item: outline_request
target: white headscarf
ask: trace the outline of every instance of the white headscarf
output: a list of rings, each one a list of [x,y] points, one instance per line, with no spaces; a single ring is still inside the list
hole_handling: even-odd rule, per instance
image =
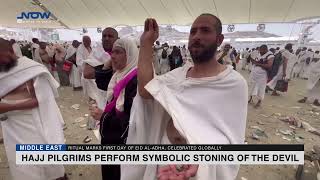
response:
[[[120,47],[124,49],[126,54],[127,60],[127,64],[125,68],[121,70],[117,70],[113,75],[109,83],[107,90],[107,103],[111,102],[111,101],[113,97],[113,89],[117,83],[123,79],[127,75],[137,67],[139,50],[138,51],[137,43],[134,41],[130,39],[119,39],[114,43],[113,47]],[[116,109],[122,112],[124,109],[124,102],[125,98],[124,97],[125,93],[125,89],[123,89],[120,94],[118,99],[117,100],[116,105]]]

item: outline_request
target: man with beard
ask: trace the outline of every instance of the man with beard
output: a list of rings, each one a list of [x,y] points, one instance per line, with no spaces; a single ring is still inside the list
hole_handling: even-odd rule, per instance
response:
[[[73,40],[72,45],[67,48],[66,57],[65,55],[65,60],[72,63],[72,66],[71,71],[69,77],[71,86],[72,86],[74,91],[77,91],[82,89],[81,82],[81,74],[79,68],[77,67],[76,60],[76,55],[77,49],[81,43],[76,40]]]
[[[99,73],[98,74],[97,79],[95,75],[97,69],[98,72],[103,68],[104,64],[110,62],[111,57],[111,53],[114,42],[118,39],[118,33],[114,28],[109,27],[104,29],[102,33],[102,45],[103,46],[99,45],[94,49],[92,54],[87,59],[83,61],[83,68],[84,66],[83,77],[85,78],[87,86],[87,93],[91,99],[89,109],[93,109],[96,111],[105,107],[107,101],[106,96],[106,91],[100,89],[97,87],[103,87],[108,88],[108,80],[104,76],[102,79]],[[88,120],[88,124],[87,128],[90,130],[95,128],[96,124],[95,123],[96,121],[92,118]],[[98,81],[99,85],[96,83]]]
[[[64,144],[63,125],[63,120],[58,107],[56,103],[55,98],[58,94],[57,90],[58,84],[51,75],[45,66],[29,59],[25,57],[18,58],[14,53],[8,41],[0,39],[0,109],[1,123],[5,147],[10,169],[11,175],[14,180],[28,179],[32,180],[55,179],[63,180],[67,178],[64,175],[64,167],[61,165],[44,166],[38,165],[37,166],[27,165],[22,166],[16,164],[16,153],[15,155],[16,144]]]
[[[292,46],[292,44],[288,43],[290,44],[286,44],[285,49],[279,51],[278,53],[281,53],[281,59],[282,62],[276,64],[279,64],[277,71],[277,72],[274,76],[272,75],[267,77],[271,79],[268,83],[266,88],[273,91],[271,95],[273,96],[277,96],[281,95],[277,93],[275,88],[279,80],[285,80],[287,76],[287,68],[289,64],[291,56]],[[278,66],[273,66],[272,70],[273,69],[277,67]],[[280,58],[278,59],[279,61],[280,59]],[[277,61],[277,58],[275,58],[276,59]],[[279,55],[278,56],[279,58]]]
[[[246,70],[246,66],[248,66],[250,62],[247,61],[249,60],[247,60],[250,54],[249,52],[249,48],[246,48],[242,53],[242,58],[241,62],[242,66],[242,70]]]
[[[161,76],[154,76],[152,65],[152,47],[159,35],[159,29],[155,19],[147,19],[145,23],[145,28],[140,40],[141,46],[139,54],[138,67],[138,93],[134,100],[130,118],[130,124],[127,144],[243,144],[244,142],[247,112],[248,88],[244,78],[230,66],[221,65],[217,61],[215,54],[218,46],[220,46],[224,38],[222,31],[221,21],[215,16],[211,14],[201,14],[193,23],[190,31],[188,48],[190,52],[194,65],[188,63],[183,66]],[[233,165],[187,165],[180,168],[176,166],[137,166],[123,165],[121,175],[123,180],[146,180],[158,178],[162,180],[176,179],[177,180],[182,180],[190,179],[193,175],[199,180],[206,180],[235,179],[238,172],[239,166]],[[229,108],[231,103],[236,108]]]
[[[91,99],[91,98],[88,93],[88,87],[90,86],[90,82],[86,79],[85,79],[83,75],[84,69],[84,68],[83,64],[84,60],[88,59],[88,58],[92,53],[91,40],[89,36],[83,36],[82,40],[82,44],[77,48],[76,59],[76,63],[80,73],[81,73],[81,83],[83,88],[84,94],[85,96],[89,96],[90,101]]]
[[[85,63],[84,66],[84,77],[87,79],[95,79],[95,68],[98,66],[100,66],[106,63],[110,60],[111,57],[110,57],[112,50],[113,44],[119,37],[118,38],[118,33],[114,28],[108,27],[109,28],[105,28],[102,32],[102,47],[99,45],[94,49],[92,54],[89,57],[89,59],[91,59],[95,62],[90,61]]]
[[[255,108],[259,108],[261,104],[263,99],[264,99],[265,91],[267,84],[268,76],[267,71],[271,68],[273,63],[274,57],[273,53],[269,51],[267,45],[261,45],[259,49],[260,53],[260,54],[256,59],[252,59],[251,61],[253,65],[250,75],[249,81],[250,85],[250,91],[249,89],[250,98],[248,102],[250,103],[253,101],[253,97],[256,96],[258,100],[258,101],[255,106]]]
[[[153,63],[155,72],[157,75],[161,74],[161,70],[160,61],[162,53],[163,47],[160,46],[160,42],[158,41],[156,41],[156,44],[154,46],[154,61]]]
[[[105,96],[107,85],[107,77],[105,76],[103,68],[105,64],[108,66],[107,64],[110,63],[113,44],[119,38],[118,33],[114,28],[108,27],[102,31],[102,44],[97,46],[93,51],[93,52],[87,59],[83,61],[84,70],[83,72],[83,76],[90,84],[88,91],[88,93],[92,99],[92,103],[96,103],[99,109],[103,109],[106,104]]]
[[[222,50],[217,56],[217,61],[221,64],[229,65],[233,65],[234,62],[235,64],[235,57],[231,48],[231,46],[228,42],[227,45],[226,43],[222,49]]]
[[[22,53],[20,45],[13,39],[11,39],[10,42],[12,46],[14,52],[17,57],[22,57]]]
[[[34,60],[35,54],[35,50],[40,47],[39,46],[40,41],[36,38],[32,38],[32,43],[31,48],[33,60]]]
[[[85,72],[85,77],[91,79],[95,79],[95,83],[99,91],[98,95],[98,99],[97,102],[98,108],[103,109],[106,104],[106,96],[105,94],[107,90],[107,86],[109,71],[109,67],[113,45],[117,39],[119,39],[118,33],[115,29],[111,27],[106,27],[102,32],[102,48],[101,48],[97,50],[93,54],[93,59],[96,59],[96,63],[91,66],[89,65],[85,68],[89,69],[90,68],[91,70]]]

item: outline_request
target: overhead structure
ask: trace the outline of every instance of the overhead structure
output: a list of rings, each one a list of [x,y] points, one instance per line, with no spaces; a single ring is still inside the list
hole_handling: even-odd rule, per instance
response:
[[[144,20],[148,17],[154,17],[161,24],[190,25],[196,17],[202,13],[211,13],[217,15],[221,20],[223,24],[254,23],[263,23],[276,22],[280,23],[287,22],[292,22],[309,18],[320,17],[320,0],[0,0],[0,25],[8,27],[33,27],[64,28],[76,28],[101,27],[123,25],[128,25],[132,26],[144,24]],[[23,12],[44,12],[46,9],[51,12],[54,17],[50,22],[44,23],[17,23],[16,17]],[[40,5],[34,2],[41,2],[41,7]]]

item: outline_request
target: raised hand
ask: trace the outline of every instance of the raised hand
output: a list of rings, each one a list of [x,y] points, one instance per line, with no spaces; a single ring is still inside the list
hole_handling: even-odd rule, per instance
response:
[[[154,42],[158,39],[159,35],[159,28],[157,23],[155,19],[149,18],[145,20],[144,31],[140,38],[140,45],[143,46],[153,46]]]
[[[222,57],[226,56],[228,53],[227,51],[223,51]]]

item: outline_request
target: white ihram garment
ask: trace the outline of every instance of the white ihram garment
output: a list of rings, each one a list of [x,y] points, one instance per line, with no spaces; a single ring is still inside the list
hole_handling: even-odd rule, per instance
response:
[[[57,89],[59,85],[44,66],[25,57],[23,57],[18,59],[18,65],[6,73],[4,72],[0,73],[0,98],[4,97],[10,92],[33,78],[35,93],[39,104],[37,108],[26,110],[12,111],[5,113],[9,118],[5,121],[1,121],[2,130],[4,139],[4,143],[11,173],[13,180],[52,180],[64,176],[64,167],[61,165],[16,165],[16,144],[64,144],[63,125],[63,119],[55,100],[58,95]],[[7,100],[3,99],[2,102],[13,104],[20,102],[17,100]]]
[[[81,74],[79,68],[74,64],[73,63],[72,68],[69,76],[70,80],[70,83],[72,87],[77,88],[82,86],[81,83]],[[77,49],[72,46],[70,46],[69,48],[68,46],[67,53],[65,59],[67,60],[77,52]]]
[[[267,71],[259,66],[253,65],[250,75],[249,80],[249,95],[252,96],[257,96],[259,100],[263,100],[264,99],[266,84],[267,86]],[[269,59],[274,58],[274,56],[271,52],[267,52],[267,53],[257,58],[256,61],[258,61],[262,58],[265,63]],[[268,56],[268,59],[265,59],[267,58]]]
[[[14,52],[16,56],[20,57],[19,58],[23,56],[22,53],[21,49],[19,45],[20,44],[14,43],[12,46]]]
[[[171,118],[176,129],[186,140],[188,144],[244,144],[247,110],[247,84],[243,77],[230,66],[225,70],[216,76],[203,78],[187,78],[186,75],[192,64],[188,63],[184,67],[178,68],[163,75],[154,77],[145,87],[154,98],[149,100],[143,99],[137,94],[134,100],[130,117],[130,124],[127,144],[158,144],[168,142],[165,137],[166,125]],[[200,165],[196,177],[197,180],[234,180],[238,174],[239,165]],[[121,165],[121,180],[155,180],[157,175],[157,165]],[[238,108],[226,108],[231,104]]]
[[[279,69],[277,73],[273,78],[267,85],[270,89],[274,90],[274,88],[275,88],[278,81],[282,79],[283,79],[283,65],[282,63],[279,67]],[[281,50],[282,56],[282,57],[286,58],[288,60],[288,64],[289,64],[290,59],[291,55],[290,55],[291,53],[287,50],[283,50],[282,52]],[[288,68],[288,67],[287,65],[287,70]]]
[[[320,100],[320,59],[318,62],[310,64],[312,65],[310,71],[309,77],[307,83],[307,89],[308,93],[307,94],[308,98],[311,98]]]
[[[82,44],[78,47],[76,57],[76,63],[79,71],[81,75],[81,82],[83,89],[84,94],[85,96],[89,96],[88,91],[89,85],[90,87],[90,83],[87,78],[86,80],[83,76],[84,65],[83,64],[84,60],[88,59],[92,52],[93,51],[89,52],[88,49]]]
[[[111,59],[110,55],[106,52],[104,50],[101,46],[97,46],[96,49],[95,48],[93,52],[89,57],[89,58],[83,61],[83,67],[86,63],[87,64],[92,67],[94,67],[102,65],[111,60]],[[83,83],[85,94],[89,96],[90,98],[95,100],[97,101],[103,98],[99,95],[104,93],[100,90],[99,90],[95,81],[95,79],[86,79],[83,77],[84,80]]]

